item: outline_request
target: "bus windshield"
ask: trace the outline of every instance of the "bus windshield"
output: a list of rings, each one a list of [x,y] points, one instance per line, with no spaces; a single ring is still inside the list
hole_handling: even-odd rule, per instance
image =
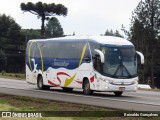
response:
[[[115,78],[131,78],[137,76],[137,61],[136,57],[135,48],[133,47],[128,48],[127,46],[127,48],[119,47],[102,47],[102,52],[103,52],[105,57],[105,61],[103,65],[103,73],[107,75],[111,76]]]

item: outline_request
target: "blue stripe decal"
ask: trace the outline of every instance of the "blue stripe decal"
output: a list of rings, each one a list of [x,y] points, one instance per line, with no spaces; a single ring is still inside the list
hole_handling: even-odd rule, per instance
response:
[[[58,59],[54,58],[56,59],[52,58],[43,58],[44,62],[44,71],[45,71],[50,67],[55,68],[53,69],[64,68],[71,70],[78,68],[80,60],[81,59]],[[39,58],[34,58],[35,60],[35,65],[37,65],[35,69],[39,70],[40,68],[41,70],[41,59]],[[31,67],[33,68],[35,67],[33,61],[31,61]],[[82,59],[82,63],[88,63],[87,61],[83,60]],[[29,64],[27,60],[27,64],[29,67]]]
[[[104,44],[100,47],[110,47],[123,48],[134,48],[134,46],[132,45],[116,45],[108,44]]]

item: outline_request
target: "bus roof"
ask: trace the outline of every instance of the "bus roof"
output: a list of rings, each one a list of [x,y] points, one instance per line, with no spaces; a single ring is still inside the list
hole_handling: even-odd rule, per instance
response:
[[[111,36],[67,36],[67,37],[51,38],[47,39],[43,39],[29,40],[32,41],[68,41],[66,40],[73,41],[71,40],[75,41],[79,40],[77,41],[82,41],[86,40],[95,42],[105,45],[105,44],[110,45],[129,45],[133,46],[133,44],[129,41],[123,38]]]

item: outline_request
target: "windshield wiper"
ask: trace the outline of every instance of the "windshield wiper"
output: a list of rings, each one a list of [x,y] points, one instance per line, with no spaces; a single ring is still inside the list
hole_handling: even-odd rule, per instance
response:
[[[116,71],[113,76],[114,77],[116,77],[116,75],[120,68],[121,69],[122,68],[123,70],[122,66],[123,67],[122,63],[120,61],[120,64],[116,70]]]
[[[122,68],[122,70],[124,69],[121,67],[123,67],[123,65],[121,57],[119,55],[120,63],[118,67],[113,76],[114,77],[116,77],[116,75],[120,68],[121,69]]]
[[[123,69],[124,67],[127,72],[130,78],[131,77],[132,77],[130,73],[127,68],[123,65]]]
[[[120,77],[124,77],[123,74],[123,69],[125,69],[126,73],[127,71],[128,77],[132,77],[129,71],[128,70],[123,64],[123,63],[121,59],[120,64],[117,69],[113,76],[114,77],[116,77],[116,75],[119,70],[120,69],[122,73]]]

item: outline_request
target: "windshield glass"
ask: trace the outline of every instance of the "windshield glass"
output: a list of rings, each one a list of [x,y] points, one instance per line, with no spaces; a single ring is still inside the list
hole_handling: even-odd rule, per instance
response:
[[[114,77],[118,78],[125,77],[127,78],[132,77],[137,75],[137,63],[135,53],[135,48],[133,47],[129,48],[117,47],[102,47],[102,51],[104,54],[105,58],[105,62],[103,66],[103,73],[111,76]]]

